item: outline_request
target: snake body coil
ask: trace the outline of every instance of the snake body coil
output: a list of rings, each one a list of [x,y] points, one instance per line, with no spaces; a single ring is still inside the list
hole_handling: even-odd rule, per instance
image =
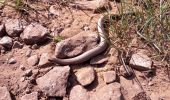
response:
[[[104,25],[103,21],[105,17],[103,15],[98,21],[98,30],[100,38],[100,42],[98,46],[90,50],[89,50],[82,54],[78,56],[71,58],[66,59],[54,58],[49,59],[50,62],[56,63],[61,65],[65,65],[76,64],[82,63],[99,54],[105,50],[108,46],[108,45],[105,39],[106,35],[105,28],[104,30]]]

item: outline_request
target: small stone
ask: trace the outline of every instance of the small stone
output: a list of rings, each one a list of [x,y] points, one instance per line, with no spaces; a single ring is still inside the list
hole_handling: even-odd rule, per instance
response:
[[[21,97],[21,100],[38,100],[38,92],[33,92],[29,94],[25,94],[25,95]]]
[[[84,27],[84,31],[86,31],[90,30],[90,28],[86,26]]]
[[[106,85],[102,87],[97,90],[96,91],[92,96],[93,97],[89,100],[123,100],[121,90],[121,85],[119,83],[115,82],[116,83],[113,83]]]
[[[5,28],[8,35],[14,37],[19,36],[22,32],[23,31],[25,26],[24,27],[24,22],[19,20],[20,19],[8,19],[5,24]]]
[[[31,55],[32,50],[30,49],[28,49],[25,54],[27,56],[25,57],[30,57]]]
[[[5,27],[3,23],[1,26],[0,24],[0,37],[6,36],[5,35]]]
[[[12,100],[9,92],[7,88],[8,87],[0,87],[0,100]]]
[[[57,8],[57,6],[56,5],[52,5],[51,7],[50,5],[49,11],[50,13],[56,16],[59,16],[59,9],[61,8]]]
[[[40,58],[38,66],[40,66],[41,67],[46,65],[50,63],[48,60],[50,57],[49,53],[43,53]]]
[[[28,25],[20,36],[23,41],[27,44],[29,45],[30,43],[30,45],[35,44],[39,44],[45,42],[47,42],[48,38],[49,30],[48,32],[47,28],[43,27],[41,24],[35,23],[30,23],[32,24]]]
[[[154,83],[150,81],[148,84],[149,86],[153,86],[154,84]]]
[[[13,44],[12,40],[13,39],[7,36],[5,36],[0,40],[0,44],[4,46],[4,47],[9,49],[10,48],[12,47],[12,42]]]
[[[115,81],[116,79],[116,75],[115,71],[108,71],[103,73],[104,80],[106,83],[110,83]]]
[[[34,50],[39,48],[40,47],[36,44],[34,44],[34,46],[33,44],[31,48],[34,49]]]
[[[37,55],[32,55],[34,56],[29,57],[27,60],[28,65],[33,66],[34,66],[38,63],[39,59]]]
[[[95,64],[102,64],[108,61],[108,57],[102,56],[104,55],[100,55],[96,57],[95,57],[90,60],[90,64],[94,65]]]
[[[25,80],[25,77],[21,77],[20,80],[22,82],[26,81]]]
[[[25,69],[24,65],[20,65],[20,67],[18,67],[22,70],[26,70]]]
[[[32,75],[32,71],[33,70],[30,69],[26,70],[22,76],[27,76],[28,77]]]
[[[31,90],[28,88],[26,88],[25,93],[27,94],[31,93]]]
[[[90,84],[94,81],[95,77],[95,73],[93,68],[91,67],[85,67],[87,68],[82,68],[77,71],[76,76],[78,81],[81,85],[86,86]]]
[[[36,81],[38,85],[38,86],[41,90],[42,91],[48,96],[60,96],[58,97],[65,96],[66,94],[66,90],[68,77],[70,72],[70,67],[68,66],[58,66],[56,67],[55,67],[43,76],[37,79]]]
[[[77,85],[75,86],[71,89],[70,96],[70,100],[89,100],[90,98],[90,97],[86,89],[83,89],[85,88],[80,85]]]
[[[17,62],[15,58],[10,58],[8,61],[9,64],[15,64]]]
[[[153,69],[152,68],[152,62],[151,57],[150,59],[147,55],[140,53],[135,53],[137,54],[133,54],[130,60],[130,63],[131,67],[132,67],[138,70],[144,70],[142,71],[147,70]]]
[[[24,45],[17,41],[14,41],[12,49],[13,47],[13,49],[16,48],[21,49],[23,46]]]

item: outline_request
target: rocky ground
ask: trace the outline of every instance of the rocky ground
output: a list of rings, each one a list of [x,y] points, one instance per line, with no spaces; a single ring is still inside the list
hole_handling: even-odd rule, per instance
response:
[[[165,63],[153,60],[151,56],[152,51],[138,39],[133,39],[131,46],[134,51],[128,63],[129,68],[133,68],[133,75],[130,77],[119,60],[118,53],[115,48],[109,48],[107,53],[105,52],[82,64],[62,66],[50,63],[48,59],[53,55],[59,58],[69,58],[74,57],[83,53],[86,51],[91,49],[98,45],[99,39],[97,32],[97,22],[102,14],[99,11],[104,7],[109,7],[113,13],[117,11],[115,3],[107,0],[97,0],[89,1],[75,0],[76,3],[64,3],[57,0],[44,0],[40,1],[30,1],[29,3],[31,8],[25,11],[19,11],[8,5],[1,6],[0,13],[1,14],[0,21],[0,100],[170,100],[170,91],[167,67]]]

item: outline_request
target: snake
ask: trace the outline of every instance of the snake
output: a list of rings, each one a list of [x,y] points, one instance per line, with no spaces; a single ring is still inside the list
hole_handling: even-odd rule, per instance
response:
[[[108,33],[107,35],[108,31],[107,33],[105,27],[106,25],[107,27],[106,22],[111,19],[116,20],[120,20],[121,16],[134,15],[136,15],[136,12],[126,12],[128,13],[119,14],[121,15],[117,14],[103,15],[99,18],[99,19],[97,23],[97,27],[100,39],[100,41],[98,45],[97,47],[96,45],[96,47],[85,52],[80,55],[76,56],[77,57],[63,59],[54,57],[50,58],[49,61],[55,63],[62,65],[68,65],[75,64],[79,64],[89,60],[92,58],[105,51],[109,45],[109,42],[107,41]]]
[[[67,58],[63,59],[54,57],[50,58],[49,61],[55,63],[62,65],[68,65],[75,64],[79,64],[87,61],[101,53],[105,51],[103,50],[106,50],[108,46],[108,44],[106,40],[106,35],[107,33],[104,28],[104,22],[103,24],[105,17],[106,16],[101,16],[98,21],[97,23],[97,27],[100,39],[100,41],[98,45],[98,46],[95,47],[83,53],[82,54],[72,58]]]

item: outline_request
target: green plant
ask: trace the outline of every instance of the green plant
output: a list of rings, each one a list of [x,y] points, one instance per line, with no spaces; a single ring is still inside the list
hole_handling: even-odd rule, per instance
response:
[[[53,42],[57,42],[56,43],[61,41],[62,39],[62,37],[58,36],[54,36],[53,40],[55,41]]]
[[[159,1],[145,0],[141,3],[138,2],[137,1],[135,5],[134,2],[125,0],[121,0],[121,1],[118,5],[117,3],[118,10],[118,14],[120,18],[115,20],[114,18],[109,18],[110,23],[109,34],[109,39],[113,45],[120,49],[131,49],[127,47],[129,46],[129,44],[135,37],[139,38],[143,38],[141,39],[145,41],[143,42],[148,45],[156,51],[152,54],[155,59],[160,58],[162,59],[169,54],[170,54],[170,4],[166,1],[161,0]]]

